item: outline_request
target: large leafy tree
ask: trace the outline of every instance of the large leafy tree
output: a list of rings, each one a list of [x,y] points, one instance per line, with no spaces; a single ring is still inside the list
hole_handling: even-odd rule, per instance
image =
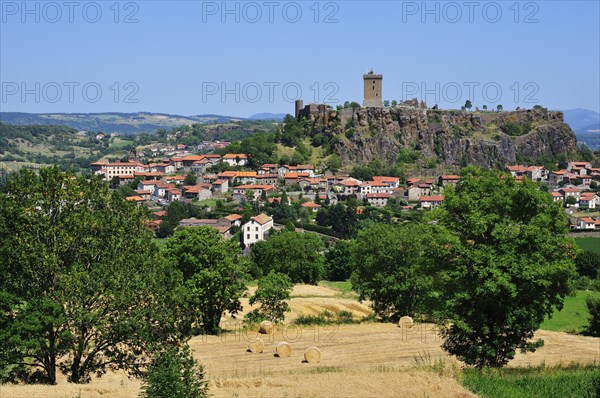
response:
[[[293,283],[306,283],[315,284],[324,276],[324,258],[323,254],[325,247],[320,238],[316,235],[311,233],[281,232],[271,237],[267,240],[258,242],[253,246],[251,257],[255,265],[255,269],[258,277],[268,274],[271,270],[288,275]]]
[[[236,242],[223,239],[217,231],[210,227],[195,227],[179,230],[167,242],[164,253],[169,262],[181,272],[186,290],[182,295],[187,298],[188,309],[195,314],[189,327],[192,332],[199,326],[206,333],[215,334],[220,331],[219,325],[222,314],[227,311],[234,315],[242,308],[239,299],[246,288],[243,280],[246,270],[245,264],[240,255],[240,248]]]
[[[569,283],[575,274],[574,259],[576,250],[573,241],[566,237],[568,221],[562,209],[535,183],[526,179],[519,183],[509,176],[500,176],[474,168],[463,170],[463,177],[455,189],[446,189],[444,205],[430,216],[453,233],[458,241],[451,248],[453,254],[449,260],[443,263],[443,282],[435,286],[441,287],[441,315],[445,320],[443,348],[468,364],[479,366],[502,366],[514,357],[516,350],[533,351],[544,342],[530,340],[546,316],[551,316],[555,308],[561,309],[564,297],[569,291]]]
[[[57,366],[74,382],[86,382],[92,373],[102,374],[108,369],[125,369],[137,375],[153,346],[170,339],[177,340],[176,331],[167,325],[173,324],[167,288],[175,282],[156,256],[157,252],[144,225],[145,216],[142,210],[124,200],[118,193],[109,191],[107,185],[98,178],[76,178],[55,168],[45,168],[36,173],[24,170],[12,176],[0,198],[0,316],[2,348],[0,358],[5,375],[31,367],[38,369],[42,380],[55,384]],[[57,362],[65,354],[66,360]]]
[[[352,258],[350,249],[351,249],[350,241],[343,240],[339,240],[331,246],[325,257],[325,265],[326,279],[332,281],[344,281],[350,278],[352,270],[352,266],[351,262]]]
[[[350,255],[353,271],[351,279],[353,287],[359,294],[360,299],[370,299],[374,310],[380,317],[395,319],[405,315],[431,314],[432,305],[437,298],[435,294],[434,283],[440,263],[447,256],[449,237],[443,229],[432,225],[418,224],[389,225],[374,224],[361,230],[351,245]]]
[[[289,305],[285,300],[290,300],[290,295],[293,285],[290,279],[287,275],[271,271],[270,273],[259,280],[257,289],[254,294],[250,297],[249,302],[252,305],[256,303],[261,304],[258,313],[263,317],[273,322],[279,322],[284,320],[286,312],[290,311]]]

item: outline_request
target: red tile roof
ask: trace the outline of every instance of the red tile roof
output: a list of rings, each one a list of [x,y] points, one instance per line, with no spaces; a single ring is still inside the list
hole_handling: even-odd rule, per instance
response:
[[[321,205],[317,204],[313,202],[306,202],[300,205],[303,207],[308,208],[321,208]]]
[[[419,200],[421,201],[419,202],[441,202],[444,200],[444,196],[442,195],[438,195],[436,196],[421,196]]]

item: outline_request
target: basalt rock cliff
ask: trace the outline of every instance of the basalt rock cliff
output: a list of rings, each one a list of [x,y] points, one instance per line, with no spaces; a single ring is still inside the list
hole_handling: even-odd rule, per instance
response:
[[[480,112],[428,109],[423,105],[419,106],[416,102],[412,105],[401,105],[390,108],[327,109],[305,115],[307,126],[312,135],[321,134],[335,137],[334,148],[346,166],[366,163],[373,160],[395,163],[399,152],[402,148],[420,152],[420,159],[433,159],[440,164],[457,167],[473,164],[491,168],[498,167],[523,159],[534,159],[544,156],[567,155],[576,151],[577,140],[569,125],[564,122],[562,112],[537,109],[502,112],[485,111]]]

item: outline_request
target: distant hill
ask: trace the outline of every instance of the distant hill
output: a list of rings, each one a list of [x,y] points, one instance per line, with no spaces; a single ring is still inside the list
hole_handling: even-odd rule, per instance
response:
[[[66,126],[80,130],[90,131],[117,132],[123,134],[135,134],[143,132],[153,132],[159,129],[168,129],[182,125],[223,123],[233,121],[248,120],[244,118],[210,114],[202,115],[186,116],[157,113],[142,112],[134,113],[32,113],[7,112],[0,112],[0,122],[16,125],[59,125]]]
[[[575,133],[577,137],[578,142],[585,142],[591,150],[596,150],[600,149],[600,113],[585,109],[578,108],[576,109],[563,111],[564,115],[564,119],[570,126]]]
[[[270,113],[259,113],[249,117],[250,120],[264,120],[279,121],[283,121],[286,115],[285,113],[276,113],[278,114]]]
[[[597,129],[600,124],[600,113],[595,111],[585,109],[577,108],[578,109],[566,110],[563,111],[565,123],[566,121],[574,131],[577,131],[589,128],[592,126],[596,126]]]

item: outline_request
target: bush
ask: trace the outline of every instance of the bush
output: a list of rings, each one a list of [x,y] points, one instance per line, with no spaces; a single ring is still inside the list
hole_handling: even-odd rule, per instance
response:
[[[153,361],[143,379],[140,396],[144,398],[203,398],[208,397],[208,386],[205,380],[204,369],[193,357],[187,345],[180,350],[173,348],[158,354]]]
[[[600,269],[600,254],[586,250],[581,253],[577,256],[576,261],[577,272],[582,276],[586,276],[593,279],[597,277]]]
[[[519,136],[524,134],[524,132],[522,126],[517,123],[513,122],[506,122],[501,128],[502,131],[507,134],[511,136]]]
[[[321,313],[317,315],[301,315],[296,318],[293,323],[299,325],[319,325],[342,324],[349,324],[360,323],[360,321],[354,320],[351,311],[342,311],[335,313],[326,310]]]
[[[590,321],[589,325],[587,329],[587,333],[593,336],[600,337],[600,298],[588,297],[586,304],[590,313]]]

